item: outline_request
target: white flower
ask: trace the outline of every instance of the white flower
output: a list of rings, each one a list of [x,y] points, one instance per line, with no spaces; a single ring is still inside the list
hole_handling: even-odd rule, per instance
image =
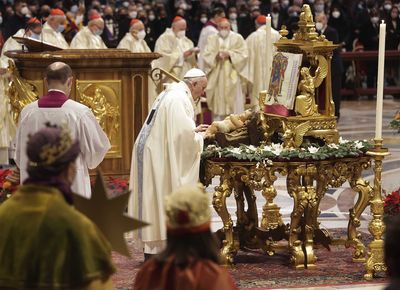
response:
[[[360,141],[356,141],[354,142],[354,146],[356,149],[360,149],[364,147],[362,143]]]
[[[282,144],[276,143],[272,143],[271,147],[272,145],[271,151],[274,155],[279,156],[283,149],[283,148]]]
[[[265,145],[263,149],[263,151],[269,152],[272,151],[272,147],[268,145]]]
[[[249,145],[248,148],[248,149],[252,151],[256,151],[257,148],[253,145]]]
[[[351,141],[344,139],[341,137],[339,139],[339,144],[345,144]]]
[[[310,146],[309,148],[308,146],[308,151],[313,154],[318,152],[319,148],[318,147]]]
[[[231,149],[227,149],[232,153],[237,154],[239,154],[240,156],[241,152],[240,148],[236,147],[235,147]]]
[[[338,149],[339,148],[336,144],[332,143],[333,144],[328,144],[328,147],[334,149]]]

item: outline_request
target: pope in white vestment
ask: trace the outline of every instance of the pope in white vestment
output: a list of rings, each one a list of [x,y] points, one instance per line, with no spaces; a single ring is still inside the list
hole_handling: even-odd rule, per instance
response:
[[[218,23],[220,19],[225,17],[225,13],[223,9],[219,8],[215,8],[212,12],[211,14],[211,18],[205,25],[201,30],[198,42],[199,51],[198,60],[198,67],[203,70],[204,70],[204,62],[203,58],[204,50],[206,46],[209,35],[218,34],[217,23]]]
[[[64,30],[64,26],[66,19],[64,12],[60,9],[56,8],[52,9],[46,23],[45,23],[43,27],[41,40],[54,46],[64,49],[68,49],[70,47],[62,34]]]
[[[161,68],[174,75],[181,80],[186,72],[190,69],[196,66],[196,54],[199,50],[193,46],[193,42],[185,36],[186,26],[187,28],[186,22],[182,17],[176,16],[173,21],[171,28],[167,28],[165,32],[157,39],[154,51],[163,55],[158,59],[154,60],[152,64],[153,68]]]
[[[10,58],[5,55],[6,51],[17,50],[22,50],[22,45],[10,36],[4,44],[1,52],[0,63],[0,164],[8,164],[9,157],[8,150],[9,152],[10,143],[15,136],[16,126],[11,113],[11,108],[10,101],[6,93],[8,86],[10,76],[6,69],[9,67]],[[37,18],[31,18],[27,24],[27,29],[21,29],[13,36],[20,37],[27,37],[39,40],[42,29],[40,22]]]
[[[266,34],[266,18],[263,14],[257,17],[256,22],[257,30],[250,34],[246,40],[249,56],[246,69],[245,70],[246,77],[249,81],[248,86],[248,92],[251,98],[251,105],[258,105],[258,99],[260,91],[266,90],[269,82],[268,76],[267,72],[271,70],[271,67],[267,67],[265,59],[266,59],[266,41],[267,43]],[[271,39],[273,44],[280,39],[280,33],[271,27]],[[271,59],[272,59],[277,47],[273,46]]]
[[[72,49],[107,49],[107,47],[100,36],[103,32],[104,28],[104,21],[101,16],[97,13],[92,13],[89,17],[89,21],[87,26],[80,30],[74,37],[71,42],[70,47]]]
[[[234,113],[240,113],[244,111],[244,104],[245,102],[242,90],[242,78],[245,78],[244,71],[248,57],[248,52],[246,43],[241,35],[230,30],[230,23],[225,17],[218,22],[219,33],[209,37],[204,54],[205,70],[207,75],[208,81],[206,92],[208,106],[213,113],[214,119],[222,119],[227,115]]]
[[[62,81],[49,80],[49,75],[46,77],[49,90],[47,95],[43,96],[38,100],[24,107],[20,115],[16,137],[16,163],[20,170],[21,184],[28,176],[26,171],[28,160],[26,150],[26,146],[29,135],[44,127],[46,122],[59,125],[67,125],[74,139],[78,139],[80,143],[81,153],[76,162],[76,176],[71,188],[73,192],[89,198],[91,194],[90,179],[88,169],[93,169],[97,167],[104,158],[111,146],[109,140],[90,109],[84,105],[72,100],[68,99],[72,84],[72,72],[68,65],[69,69],[65,69],[68,77],[64,84],[60,85]],[[51,71],[56,72],[62,70],[66,64],[58,62],[50,65]]]
[[[203,149],[203,135],[207,125],[201,125],[196,128],[194,118],[195,98],[198,99],[204,92],[207,82],[205,75],[201,70],[193,69],[187,72],[183,81],[170,84],[157,98],[136,140],[132,154],[132,162],[130,176],[130,188],[132,192],[129,203],[128,210],[129,214],[141,220],[148,222],[150,226],[140,229],[133,234],[137,246],[144,248],[145,253],[152,254],[159,253],[164,247],[166,240],[166,223],[164,209],[164,197],[180,186],[197,182],[199,177],[200,156]]]

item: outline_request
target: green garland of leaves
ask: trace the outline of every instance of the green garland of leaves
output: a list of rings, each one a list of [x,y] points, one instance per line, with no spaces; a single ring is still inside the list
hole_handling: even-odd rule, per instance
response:
[[[400,120],[395,120],[395,119],[390,122],[390,127],[399,131],[397,132],[400,133]]]
[[[363,155],[374,146],[365,140],[349,141],[341,139],[339,144],[329,144],[321,146],[317,144],[311,144],[304,147],[293,149],[286,149],[282,147],[282,144],[262,145],[258,147],[250,145],[241,145],[238,147],[231,147],[222,148],[215,145],[210,145],[203,150],[202,154],[202,159],[219,158],[230,158],[239,160],[254,161],[262,162],[268,159],[273,161],[280,160],[302,159],[307,160],[324,160],[332,158],[359,157]]]

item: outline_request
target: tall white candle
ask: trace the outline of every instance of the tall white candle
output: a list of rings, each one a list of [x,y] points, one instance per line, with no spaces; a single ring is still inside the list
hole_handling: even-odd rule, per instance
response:
[[[272,45],[271,26],[271,17],[269,13],[268,16],[266,18],[266,58],[267,78],[267,84],[269,84],[270,73],[272,65]]]
[[[385,48],[385,43],[386,25],[382,19],[382,23],[380,24],[379,37],[379,43],[378,64],[377,87],[377,92],[376,115],[376,120],[375,139],[382,139],[382,126],[383,104],[383,100],[384,78],[384,70]]]

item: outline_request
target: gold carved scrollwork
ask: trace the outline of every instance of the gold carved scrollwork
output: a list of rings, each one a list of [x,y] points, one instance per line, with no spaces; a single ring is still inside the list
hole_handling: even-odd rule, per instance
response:
[[[112,80],[102,81],[98,80],[94,81],[84,81],[76,80],[76,88],[78,101],[90,108],[102,128],[110,140],[111,148],[107,154],[109,156],[117,157],[121,156],[121,132],[120,128],[121,120],[121,115],[120,111],[121,105],[121,80]]]
[[[8,88],[7,92],[10,102],[11,106],[12,114],[15,124],[19,123],[18,122],[20,113],[25,106],[35,101],[39,98],[39,94],[35,86],[31,84],[26,80],[21,77],[18,70],[13,61],[10,60],[9,63],[8,71],[11,75],[11,81]]]

